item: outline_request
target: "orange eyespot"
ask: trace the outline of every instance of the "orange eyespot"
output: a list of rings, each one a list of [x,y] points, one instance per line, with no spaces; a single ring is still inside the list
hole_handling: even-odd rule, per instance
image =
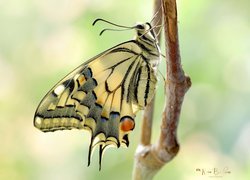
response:
[[[129,131],[134,129],[135,124],[133,120],[132,119],[128,117],[124,117],[123,119],[122,117],[121,124],[121,130],[125,132]]]

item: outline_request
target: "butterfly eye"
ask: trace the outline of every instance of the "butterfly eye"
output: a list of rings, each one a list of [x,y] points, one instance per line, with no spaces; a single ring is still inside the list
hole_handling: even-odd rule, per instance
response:
[[[135,124],[133,120],[129,117],[123,117],[121,121],[121,130],[125,132],[129,131],[134,129]]]
[[[135,26],[137,27],[135,28],[140,29],[144,29],[144,26],[141,24],[139,24]]]

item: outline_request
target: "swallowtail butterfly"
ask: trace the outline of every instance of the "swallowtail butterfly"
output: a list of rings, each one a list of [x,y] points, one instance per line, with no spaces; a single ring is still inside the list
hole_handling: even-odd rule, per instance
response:
[[[142,110],[151,100],[154,95],[157,81],[156,72],[156,68],[161,55],[155,33],[150,23],[139,23],[132,27],[129,27],[117,25],[115,26],[131,29],[135,29],[136,33],[135,38],[117,45],[101,53],[85,62],[66,76],[51,89],[42,100],[35,113],[34,120],[34,126],[44,132],[52,132],[57,130],[84,129],[91,132],[91,139],[89,148],[88,165],[90,164],[91,155],[95,147],[99,146],[99,163],[101,168],[101,162],[104,150],[108,147],[112,146],[117,147],[129,145],[128,133],[135,128],[135,117],[138,110]],[[103,21],[115,25],[102,19],[97,19],[94,23],[98,21]]]

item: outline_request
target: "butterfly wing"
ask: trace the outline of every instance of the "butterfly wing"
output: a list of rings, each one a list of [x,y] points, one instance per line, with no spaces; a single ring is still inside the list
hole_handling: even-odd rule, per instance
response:
[[[79,129],[88,129],[91,133],[91,141],[89,151],[89,164],[92,149],[100,144],[100,164],[103,150],[107,147],[112,145],[116,147],[122,145],[129,146],[128,134],[134,127],[134,120],[137,110],[143,108],[143,106],[140,99],[145,99],[145,91],[151,97],[156,81],[153,70],[147,71],[141,69],[148,66],[141,55],[141,48],[133,41],[129,41],[118,45],[96,56],[80,66],[68,75],[49,91],[47,95],[44,97],[36,111],[34,119],[34,126],[45,132],[59,130],[70,129],[74,128]],[[146,102],[150,97],[146,97]],[[151,82],[152,86],[147,85]],[[148,86],[152,88],[147,89]],[[139,90],[143,88],[145,90]]]

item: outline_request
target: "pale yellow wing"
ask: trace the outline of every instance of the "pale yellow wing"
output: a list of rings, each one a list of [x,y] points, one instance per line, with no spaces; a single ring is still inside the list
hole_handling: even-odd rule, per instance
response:
[[[133,41],[128,41],[112,48],[91,59],[73,71],[62,80],[44,97],[36,111],[34,119],[34,126],[45,132],[59,130],[70,129],[74,128],[79,129],[86,129],[90,131],[92,135],[89,152],[89,164],[92,149],[100,144],[100,157],[105,148],[111,145],[117,147],[121,145],[129,146],[128,134],[135,126],[134,120],[137,110],[142,109],[147,103],[150,100],[155,87],[156,79],[155,75],[150,65],[146,63],[141,54],[141,48]]]

